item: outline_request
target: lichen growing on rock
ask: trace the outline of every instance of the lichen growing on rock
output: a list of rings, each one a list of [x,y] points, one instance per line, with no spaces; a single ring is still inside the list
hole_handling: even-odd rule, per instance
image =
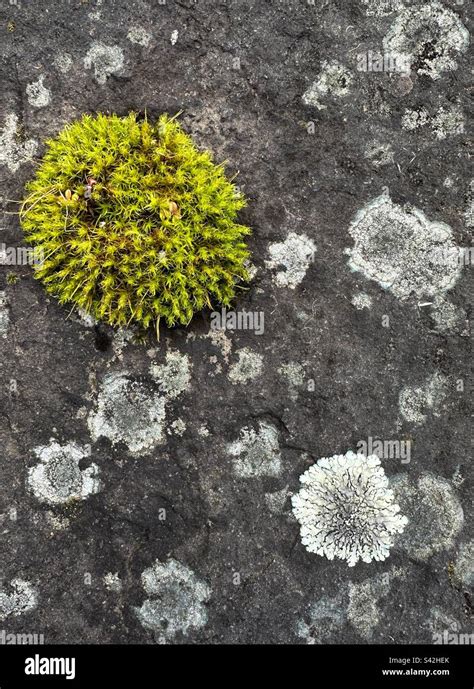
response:
[[[249,255],[243,238],[250,230],[236,222],[237,213],[245,204],[245,198],[225,176],[223,166],[214,164],[209,152],[200,152],[175,119],[163,114],[155,124],[131,114],[127,116],[88,115],[64,128],[57,138],[48,142],[48,149],[34,179],[27,186],[28,195],[19,211],[26,239],[42,251],[45,260],[35,267],[35,275],[61,303],[68,303],[112,325],[127,326],[133,323],[144,328],[158,325],[162,318],[168,326],[189,323],[194,313],[216,304],[229,305],[234,297],[237,283],[249,277],[244,264]]]
[[[132,454],[139,455],[151,450],[158,444],[164,440],[164,424],[166,413],[166,397],[161,393],[152,389],[144,383],[132,379],[126,373],[114,372],[104,378],[98,398],[96,407],[90,414],[88,418],[88,424],[92,439],[96,441],[102,436],[109,438],[113,445],[123,441]]]
[[[399,507],[394,500],[394,494],[388,487],[388,480],[378,457],[374,455],[367,457],[349,451],[345,454],[321,459],[307,470],[300,478],[303,487],[292,499],[294,513],[301,526],[301,539],[307,550],[326,557],[331,560],[335,557],[346,560],[349,566],[354,566],[360,559],[368,563],[374,560],[383,560],[388,558],[394,535],[403,531],[408,520],[399,513]]]
[[[207,621],[207,611],[205,605],[211,594],[211,589],[206,583],[197,578],[191,569],[174,559],[169,559],[166,563],[162,563],[158,560],[150,567],[144,570],[141,577],[143,588],[150,598],[145,600],[141,607],[135,608],[135,612],[142,625],[146,628],[154,632],[159,643],[164,643],[171,640],[179,633],[186,634],[191,630],[203,627]]]
[[[38,598],[38,594],[36,589],[31,583],[20,578],[15,578],[10,583],[8,587],[4,587],[0,592],[0,619],[5,619],[11,617],[17,616],[32,610],[37,606]]]
[[[412,557],[422,562],[438,552],[452,548],[464,524],[464,513],[456,493],[449,481],[442,477],[424,471],[417,480],[413,481],[409,475],[395,476],[390,483],[401,509],[409,516],[409,525],[402,535],[397,538],[397,548],[403,549]]]
[[[234,472],[244,478],[263,476],[278,476],[281,472],[281,458],[277,430],[272,424],[261,421],[256,429],[246,427],[241,429],[239,439],[231,443],[228,447],[228,454],[234,458]]]
[[[51,504],[62,504],[75,500],[84,500],[90,495],[98,492],[100,488],[100,483],[97,477],[99,468],[93,462],[89,467],[82,469],[78,466],[81,460],[90,456],[90,448],[80,446],[75,443],[69,443],[62,446],[52,439],[49,445],[35,448],[34,452],[41,462],[28,471],[28,486],[38,500]]]
[[[415,6],[405,7],[397,16],[390,28],[383,41],[384,49],[387,53],[391,52],[408,54],[412,56],[411,67],[420,74],[427,75],[434,79],[438,79],[443,72],[457,69],[457,56],[467,50],[469,43],[469,33],[456,13],[449,8],[438,2],[430,2]]]
[[[305,234],[299,235],[291,231],[283,242],[277,242],[270,245],[269,250],[270,259],[265,262],[268,268],[276,271],[274,280],[277,286],[282,287],[288,287],[293,290],[301,283],[306,274],[308,268],[313,259],[316,251],[316,247],[313,241]]]
[[[402,300],[443,294],[455,285],[461,273],[460,256],[460,249],[454,242],[452,230],[446,223],[429,221],[423,212],[415,208],[404,208],[394,203],[386,193],[373,200],[360,210],[349,228],[349,232],[356,244],[346,252],[350,255],[349,265],[352,270],[361,272],[369,279],[373,280]]]

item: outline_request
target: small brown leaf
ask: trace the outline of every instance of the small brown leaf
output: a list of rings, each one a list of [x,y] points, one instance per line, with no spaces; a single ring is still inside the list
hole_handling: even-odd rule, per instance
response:
[[[181,217],[179,209],[177,205],[174,201],[170,201],[169,204],[169,210],[172,215],[179,218]]]

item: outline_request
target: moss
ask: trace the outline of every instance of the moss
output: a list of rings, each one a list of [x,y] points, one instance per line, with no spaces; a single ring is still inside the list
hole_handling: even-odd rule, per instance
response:
[[[225,176],[223,166],[214,164],[210,153],[198,151],[190,138],[173,118],[163,114],[154,125],[147,120],[141,121],[133,113],[124,118],[114,115],[83,116],[81,120],[66,126],[56,139],[49,141],[47,151],[34,179],[27,186],[28,195],[21,207],[20,216],[27,241],[41,250],[45,260],[35,268],[35,275],[61,303],[69,303],[112,325],[124,326],[134,323],[144,328],[159,324],[161,318],[170,326],[189,323],[194,313],[217,304],[230,305],[239,281],[249,279],[244,264],[249,254],[243,237],[251,231],[236,221],[237,212],[245,205],[245,199]]]

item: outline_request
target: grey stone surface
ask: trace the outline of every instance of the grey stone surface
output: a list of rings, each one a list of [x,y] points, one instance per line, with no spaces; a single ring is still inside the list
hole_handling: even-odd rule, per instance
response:
[[[429,232],[442,230],[448,244],[470,246],[472,229],[472,190],[468,157],[468,2],[407,0],[251,1],[127,0],[2,0],[0,11],[1,43],[0,167],[2,216],[0,243],[24,246],[15,206],[47,139],[85,111],[146,112],[151,117],[181,111],[182,125],[234,173],[250,202],[241,219],[251,226],[253,281],[235,308],[265,313],[265,331],[212,332],[208,313],[195,318],[187,329],[162,330],[161,341],[137,342],[133,331],[113,331],[48,299],[29,266],[0,266],[0,422],[1,618],[7,632],[43,632],[46,642],[122,643],[189,642],[407,643],[432,641],[434,609],[439,633],[453,619],[462,633],[472,631],[470,594],[472,501],[468,485],[470,460],[469,387],[471,268],[429,267]],[[299,476],[317,459],[347,452],[367,437],[412,441],[410,462],[383,457],[383,469],[405,495],[411,521],[387,561],[348,565],[305,551],[291,509],[291,496],[299,490]],[[76,478],[93,465],[100,476],[100,490],[89,490],[70,500],[39,501],[27,481],[38,461],[34,448],[62,447],[64,466],[75,466],[67,448],[90,448],[74,470]],[[412,51],[410,73],[360,71],[360,54],[384,50]],[[230,454],[243,429],[262,442],[261,463],[276,462],[279,471],[239,471],[239,458]],[[152,595],[143,586],[145,572],[161,573]],[[258,441],[251,444],[251,467],[259,467]],[[444,381],[442,399],[432,391],[431,381]],[[385,283],[392,275],[404,277],[402,287]],[[272,429],[271,443],[263,442],[261,429]],[[444,523],[455,510],[456,529]],[[348,254],[358,258],[352,271]]]

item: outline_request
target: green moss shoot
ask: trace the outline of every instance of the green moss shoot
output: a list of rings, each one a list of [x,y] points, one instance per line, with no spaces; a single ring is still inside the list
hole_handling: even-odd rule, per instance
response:
[[[21,207],[20,218],[27,241],[39,251],[44,260],[35,267],[35,275],[62,304],[68,303],[111,325],[124,326],[135,324],[143,328],[159,327],[160,318],[169,326],[188,323],[196,312],[219,305],[230,305],[239,282],[249,280],[244,264],[249,255],[244,238],[251,230],[236,221],[238,211],[245,205],[245,198],[225,176],[223,166],[214,164],[210,152],[200,152],[175,119],[163,114],[155,125],[132,114],[125,117],[114,115],[88,115],[64,128],[57,138],[47,142],[47,151],[33,179],[27,186],[27,196]]]

